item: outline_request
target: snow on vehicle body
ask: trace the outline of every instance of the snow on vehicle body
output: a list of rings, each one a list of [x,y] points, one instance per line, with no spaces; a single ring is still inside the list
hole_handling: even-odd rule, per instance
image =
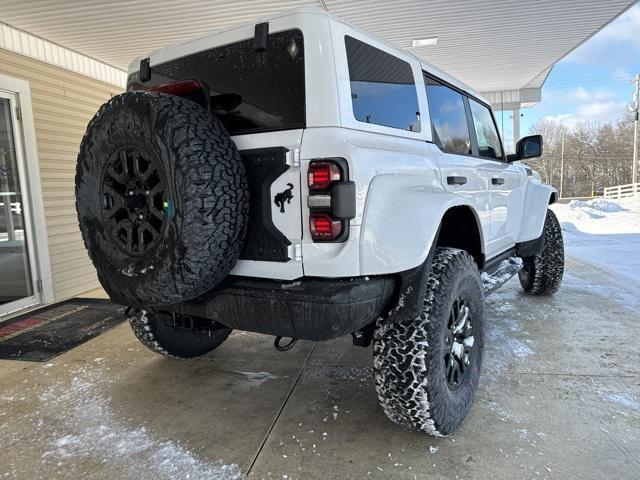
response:
[[[435,269],[442,267],[442,275],[454,275],[449,268],[473,269],[465,295],[451,301],[460,325],[449,326],[447,363],[459,362],[458,372],[447,370],[449,386],[463,384],[465,364],[474,353],[479,359],[472,365],[479,375],[482,344],[480,334],[471,335],[471,311],[480,331],[484,315],[483,295],[478,286],[481,271],[492,273],[503,260],[518,256],[525,260],[523,287],[534,293],[549,293],[558,287],[560,278],[549,278],[542,256],[545,238],[557,238],[558,232],[547,233],[547,205],[555,201],[556,192],[518,160],[539,155],[542,147],[540,136],[526,137],[518,145],[516,155],[505,156],[490,106],[478,93],[437,68],[316,8],[292,10],[251,24],[214,32],[134,60],[129,67],[128,94],[134,103],[169,104],[165,94],[186,98],[209,110],[225,127],[243,163],[249,200],[246,234],[239,225],[237,237],[245,239],[228,278],[190,292],[187,288],[164,303],[157,294],[151,301],[136,297],[135,287],[112,288],[106,273],[100,278],[113,299],[140,310],[132,324],[137,336],[155,351],[189,357],[215,348],[235,328],[294,338],[325,340],[352,332],[355,344],[368,345],[377,330],[375,349],[379,397],[388,416],[398,423],[432,433],[448,433],[463,419],[478,380],[467,380],[465,406],[444,419],[429,422],[429,410],[397,416],[399,407],[384,402],[399,395],[383,371],[393,367],[394,345],[378,334],[403,324],[395,318],[411,319],[438,305],[427,302]],[[184,350],[185,334],[179,346],[169,330],[154,328],[152,316],[168,319],[166,327],[223,332],[215,342]],[[121,270],[144,281],[150,266],[133,255]],[[134,205],[125,198],[125,214],[147,215],[141,199]],[[163,193],[164,221],[173,214],[173,200]],[[91,224],[82,211],[83,188],[78,187],[79,223]],[[102,251],[92,253],[90,234],[82,231],[95,264]],[[126,195],[143,198],[133,186]],[[140,247],[148,234],[139,227]],[[175,199],[175,215],[181,215],[180,201]],[[126,232],[119,235],[127,245],[132,241]],[[145,96],[140,91],[158,92],[159,97]],[[78,186],[84,178],[79,166]]]

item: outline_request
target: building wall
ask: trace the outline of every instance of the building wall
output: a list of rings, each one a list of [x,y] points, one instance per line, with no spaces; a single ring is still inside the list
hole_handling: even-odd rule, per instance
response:
[[[99,287],[95,272],[84,247],[79,230],[75,208],[74,185],[75,165],[80,142],[89,121],[100,106],[112,96],[121,92],[119,88],[43,62],[5,50],[0,49],[0,73],[29,81],[31,89],[34,120],[48,240],[55,300],[61,300]]]

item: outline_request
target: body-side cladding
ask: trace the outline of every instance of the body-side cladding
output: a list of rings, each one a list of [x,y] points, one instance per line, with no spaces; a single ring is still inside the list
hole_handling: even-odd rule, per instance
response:
[[[536,239],[540,237],[542,233],[545,221],[547,210],[552,194],[557,193],[555,189],[548,185],[541,183],[538,179],[530,178],[526,184],[526,189],[524,205],[522,211],[522,222],[519,236],[517,240],[518,243]]]

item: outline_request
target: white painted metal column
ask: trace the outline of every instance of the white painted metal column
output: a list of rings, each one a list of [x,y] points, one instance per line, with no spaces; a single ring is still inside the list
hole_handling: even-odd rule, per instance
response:
[[[521,138],[520,133],[520,109],[518,108],[513,110],[513,131],[514,149],[519,139]]]

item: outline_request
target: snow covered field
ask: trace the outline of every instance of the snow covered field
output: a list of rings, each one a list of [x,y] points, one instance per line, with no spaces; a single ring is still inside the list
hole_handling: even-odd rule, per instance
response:
[[[562,225],[566,252],[570,255],[605,268],[618,275],[623,283],[640,285],[640,197],[612,201],[601,198],[584,201],[575,200],[567,204],[556,204],[552,206]]]

